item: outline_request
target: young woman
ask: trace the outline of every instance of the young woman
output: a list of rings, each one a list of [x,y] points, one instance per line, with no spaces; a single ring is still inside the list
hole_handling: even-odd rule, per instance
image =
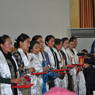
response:
[[[65,65],[69,64],[69,60],[66,50],[67,49],[69,48],[69,39],[65,37],[66,38],[62,38],[62,42],[63,46],[62,45],[61,53],[63,56],[65,60]]]
[[[61,52],[59,52],[62,46],[62,42],[58,40],[59,41],[58,44],[56,43],[55,42],[55,37],[51,35],[48,35],[45,39],[45,45],[46,43],[45,51],[48,53],[50,61],[51,67],[54,69],[59,69],[60,68],[62,64],[60,65],[59,65],[61,61],[61,59],[59,53]],[[50,84],[54,84],[52,85],[50,86],[53,87],[56,85],[59,85],[59,82],[57,82],[56,78],[59,79],[57,77],[61,76],[59,74],[58,76],[57,75],[55,79],[53,78],[51,78]],[[57,44],[56,46],[54,49],[54,45],[55,45],[56,44]]]
[[[40,57],[40,46],[39,42],[38,42],[34,40],[35,41],[31,41],[30,45],[30,49],[29,52],[30,50],[29,59],[32,67],[35,68],[35,72],[43,72],[42,61],[42,59]],[[37,75],[33,75],[32,77],[31,75],[31,81],[36,84],[31,88],[31,91],[32,95],[42,95],[42,84],[43,80],[42,82],[42,76],[41,75],[35,76]]]
[[[40,57],[45,63],[46,61],[46,63],[43,69],[48,70],[50,66],[50,62],[49,58],[48,53],[44,51],[45,44],[44,43],[43,39],[41,35],[35,35],[32,39],[32,41],[36,41],[39,42],[40,46]],[[49,67],[48,68],[48,66],[49,66]]]
[[[21,79],[16,79],[17,77],[17,66],[16,62],[12,56],[11,52],[12,50],[13,45],[12,47],[12,41],[10,37],[8,35],[4,35],[0,37],[0,95],[10,95],[8,94],[13,95],[18,95],[18,93],[17,89],[11,88],[12,85],[17,83],[21,83]]]
[[[62,38],[62,43],[63,45],[61,51],[60,51],[65,61],[65,65],[66,67],[69,63],[70,64],[69,56],[68,55],[66,50],[69,48],[69,39],[67,37],[63,37],[65,38]],[[72,87],[72,86],[71,82],[72,84],[71,80],[72,82],[72,77],[68,72],[67,76],[66,74],[64,80],[66,81],[65,84],[66,82],[66,86],[70,91]]]
[[[56,58],[55,58],[53,49],[55,41],[55,37],[51,35],[48,35],[45,39],[45,46],[46,44],[44,51],[48,53],[50,62],[52,68],[56,68],[56,64],[55,61],[56,63]]]
[[[55,42],[53,50],[54,50],[56,56],[57,62],[57,69],[63,69],[65,65],[64,66],[65,62],[61,53],[60,52],[60,51],[62,47],[62,40],[60,39],[55,39]],[[56,78],[55,81],[56,86],[57,86],[61,87],[66,88],[66,84],[65,86],[66,81],[64,81],[64,75],[63,74],[61,75],[60,73],[60,77]]]
[[[44,72],[45,71],[49,71],[51,68],[50,60],[47,52],[44,50],[45,44],[41,35],[35,35],[32,39],[32,41],[36,41],[39,42],[40,46],[40,51],[39,56],[41,60],[42,58],[42,64]],[[43,79],[44,84],[48,87],[43,86],[44,91],[43,89],[42,92],[44,93],[49,90],[48,89],[49,87],[50,89],[52,85],[50,81],[51,80],[52,72],[47,75],[45,75],[44,74]],[[47,78],[44,77],[48,76],[47,77]],[[48,77],[48,81],[47,79]],[[47,80],[47,81],[46,82],[46,80]],[[45,89],[44,90],[44,88],[45,88]]]
[[[17,48],[17,51],[13,53],[13,55],[17,62],[18,66],[18,70],[21,77],[23,77],[25,75],[35,71],[34,68],[30,67],[30,63],[28,57],[28,53],[30,45],[30,37],[27,35],[23,33],[17,37],[15,44],[15,48]],[[21,89],[22,94],[25,95],[31,95],[31,89],[29,88],[25,89]],[[27,81],[26,83],[31,83]]]
[[[75,59],[76,64],[80,63],[79,62],[78,56],[77,55],[78,53],[76,49],[78,44],[77,38],[75,37],[71,37],[70,40],[71,43],[73,43],[72,48],[73,49],[71,49],[75,56],[74,55]]]
[[[69,80],[70,78],[69,82],[70,80],[70,86],[69,84],[70,88],[68,88],[72,91],[78,92],[77,83],[77,77],[76,76],[77,72],[76,67],[72,68],[70,71],[70,75]],[[73,50],[74,44],[75,43],[71,40],[69,40],[69,48],[65,51],[67,51],[67,54],[69,58],[69,64],[77,64],[75,60],[75,55]]]
[[[63,68],[64,64],[64,61],[60,52],[60,51],[62,47],[62,40],[60,39],[55,39],[54,49],[53,47],[53,49],[57,57],[58,62],[57,63],[57,69],[59,69]]]
[[[44,51],[48,53],[49,58],[51,67],[53,69],[58,69],[56,68],[57,64],[56,66],[57,62],[56,57],[54,50],[53,50],[55,42],[55,37],[52,35],[47,35],[45,39],[45,45],[46,45],[44,49]],[[49,80],[48,84],[49,82],[49,89],[55,86],[55,82],[53,81],[56,80],[52,77],[50,77]]]

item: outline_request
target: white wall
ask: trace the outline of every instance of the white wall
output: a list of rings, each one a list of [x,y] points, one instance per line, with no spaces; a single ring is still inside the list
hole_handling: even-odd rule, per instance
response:
[[[61,37],[68,36],[68,37],[70,36],[70,32],[67,31],[70,25],[70,21],[69,16],[70,16],[69,7],[69,0],[0,0],[0,35],[4,34],[4,33],[9,35],[14,39],[21,33],[23,32],[29,34],[30,36],[31,37],[36,34],[40,34],[45,37],[48,34],[52,34],[56,36],[57,37]],[[79,41],[78,49],[79,51],[84,48],[90,50],[90,47],[94,38],[81,38],[83,39],[78,39]]]
[[[93,42],[95,39],[95,38],[78,38],[78,46],[77,50],[80,51],[83,49],[87,49],[88,51],[89,53],[91,49],[91,46]]]
[[[66,31],[69,27],[69,12],[69,0],[0,0],[0,35],[5,34],[3,33],[8,34],[14,38],[18,35],[23,32],[29,34],[31,37],[36,34],[40,34],[44,36],[46,36],[48,34],[53,34],[58,37],[69,36],[70,36],[70,33]]]

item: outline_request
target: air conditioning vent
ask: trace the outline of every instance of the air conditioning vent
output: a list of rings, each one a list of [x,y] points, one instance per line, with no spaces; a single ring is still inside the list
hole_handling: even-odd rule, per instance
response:
[[[78,28],[80,29],[76,28],[77,29],[74,28],[69,30],[71,31],[71,36],[75,36],[79,38],[95,38],[95,28]]]

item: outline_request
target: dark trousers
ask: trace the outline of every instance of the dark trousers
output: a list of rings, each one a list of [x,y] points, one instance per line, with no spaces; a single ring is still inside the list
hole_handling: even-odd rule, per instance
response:
[[[89,89],[86,90],[86,95],[93,95],[93,91]]]
[[[72,78],[72,75],[68,74],[68,88],[70,91],[74,91],[74,82]]]
[[[14,95],[18,95],[17,90],[16,88],[12,88],[13,94]]]
[[[48,83],[49,87],[49,89],[50,89],[55,86],[54,79],[55,78],[49,77]]]

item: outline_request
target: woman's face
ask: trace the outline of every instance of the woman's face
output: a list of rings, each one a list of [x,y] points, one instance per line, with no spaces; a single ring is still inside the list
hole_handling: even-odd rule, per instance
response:
[[[4,44],[1,44],[1,46],[2,50],[6,53],[11,52],[13,48],[12,41],[9,37],[8,40],[7,38]]]
[[[47,44],[49,47],[53,47],[55,43],[55,39],[53,38],[51,38],[47,43]]]
[[[57,50],[60,51],[62,47],[62,42],[60,42],[60,44],[56,46]]]
[[[42,52],[43,50],[45,45],[43,39],[44,38],[40,38],[37,40],[40,44],[40,48]]]
[[[30,45],[30,39],[31,38],[27,39],[23,42],[20,42],[20,48],[21,48],[26,52],[28,52]]]
[[[42,45],[44,45],[44,43],[43,38],[39,38],[37,41]]]
[[[69,40],[65,40],[63,44],[63,46],[64,48],[68,48],[69,46]]]
[[[31,52],[36,53],[34,54],[38,54],[40,51],[40,44],[36,43],[31,50]]]
[[[78,43],[78,41],[76,40],[74,40],[74,48],[76,48]]]
[[[74,48],[75,44],[73,41],[69,43],[69,48],[72,48],[70,49]]]

